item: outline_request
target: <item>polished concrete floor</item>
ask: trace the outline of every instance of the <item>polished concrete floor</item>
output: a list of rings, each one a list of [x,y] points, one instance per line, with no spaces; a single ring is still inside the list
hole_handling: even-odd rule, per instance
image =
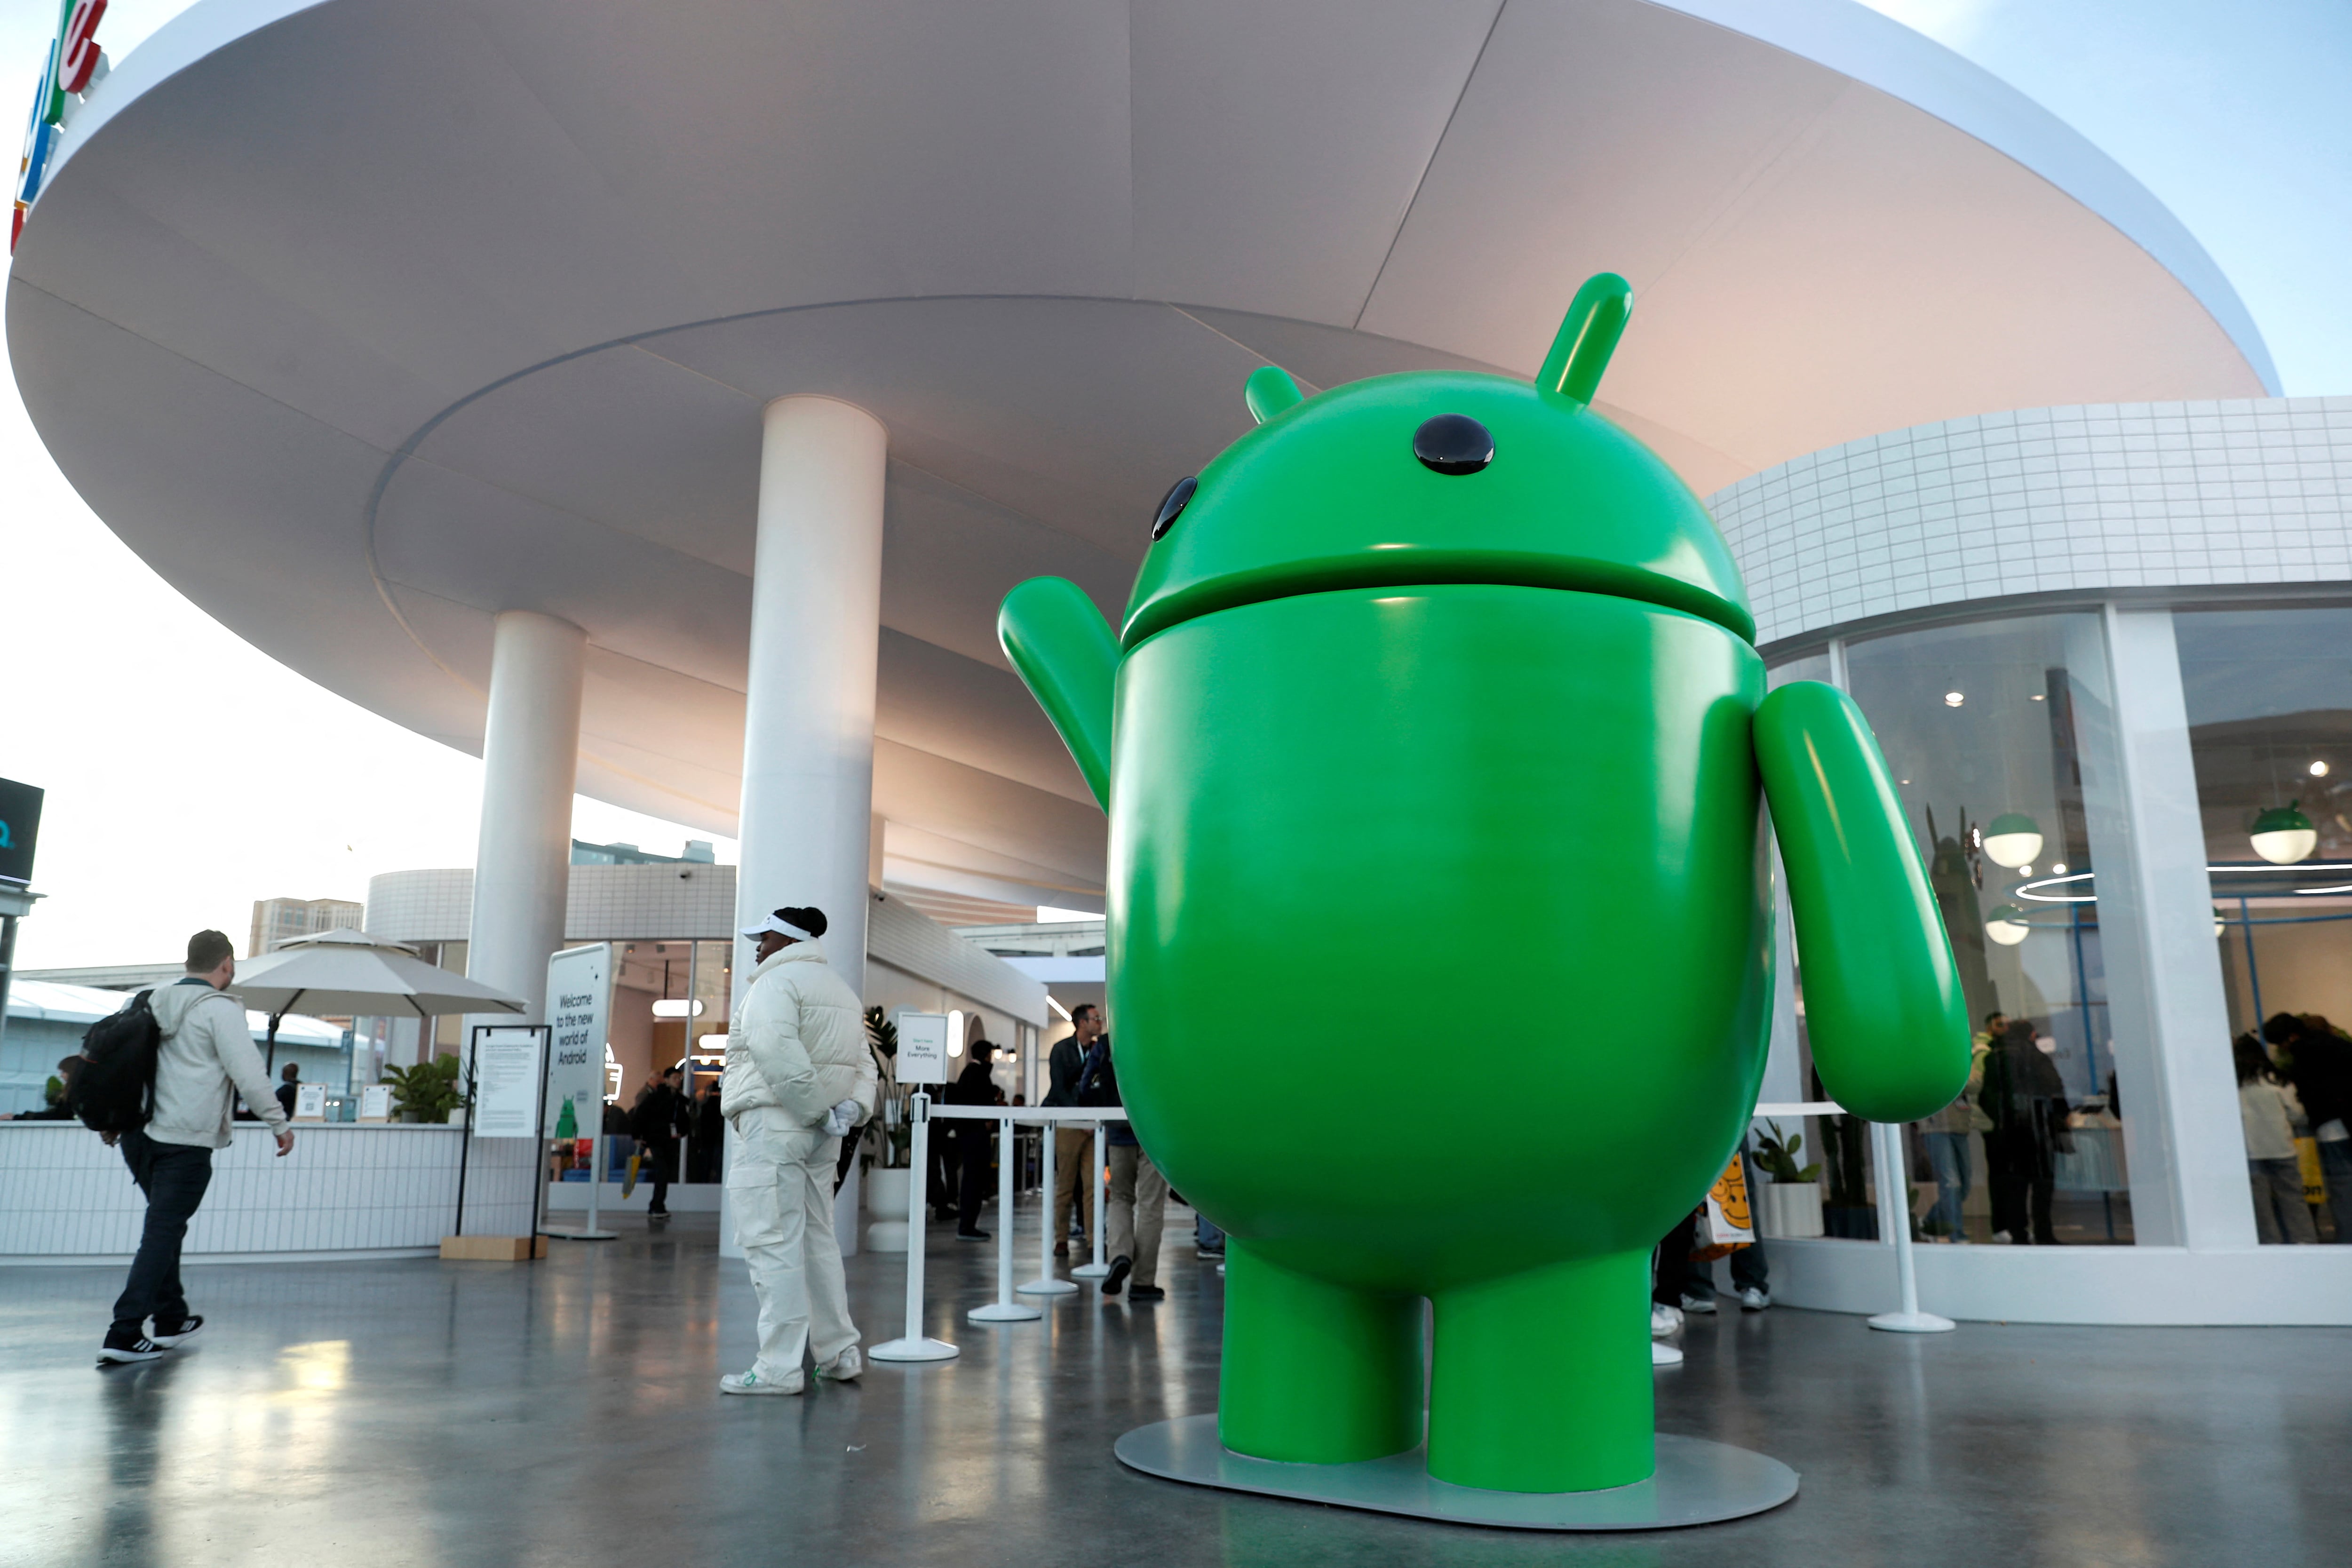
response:
[[[709,1216],[681,1216],[666,1234],[630,1221],[615,1243],[561,1245],[544,1264],[361,1263],[192,1268],[191,1299],[211,1326],[167,1362],[100,1373],[91,1363],[118,1272],[48,1268],[0,1269],[0,1564],[891,1564],[1300,1568],[1328,1564],[1790,1565],[2085,1564],[2301,1565],[2352,1563],[2352,1331],[2073,1330],[1976,1324],[1931,1340],[1874,1334],[1852,1318],[1783,1310],[1693,1322],[1685,1366],[1659,1373],[1661,1426],[1760,1448],[1803,1473],[1798,1500],[1768,1516],[1702,1530],[1599,1539],[1466,1530],[1181,1487],[1124,1471],[1110,1445],[1129,1426],[1213,1407],[1221,1282],[1186,1247],[1171,1247],[1165,1302],[1141,1307],[1062,1297],[1041,1322],[982,1329],[961,1315],[993,1291],[993,1250],[931,1233],[932,1331],[962,1345],[961,1360],[915,1370],[877,1365],[857,1387],[824,1386],[803,1399],[720,1399],[714,1378],[749,1361],[750,1293],[740,1265],[719,1259]],[[903,1261],[871,1254],[851,1261],[854,1308],[871,1342],[898,1330]]]

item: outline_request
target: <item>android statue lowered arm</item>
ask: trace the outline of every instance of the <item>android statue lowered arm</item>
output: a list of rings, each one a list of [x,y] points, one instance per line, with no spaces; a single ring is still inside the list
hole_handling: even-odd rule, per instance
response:
[[[1169,493],[1118,634],[1073,584],[1037,578],[1007,595],[1000,636],[1109,816],[1108,975],[1124,1100],[1154,1161],[1230,1237],[1219,1428],[1226,1447],[1269,1459],[1337,1464],[1426,1447],[1433,1477],[1475,1487],[1544,1493],[1619,1486],[1651,1474],[1654,1436],[1646,1312],[1651,1247],[1707,1189],[1744,1132],[1763,1069],[1771,975],[1770,827],[1787,869],[1813,1061],[1828,1091],[1862,1116],[1907,1121],[1945,1106],[1966,1079],[1970,1045],[1948,941],[1875,742],[1849,699],[1816,682],[1767,691],[1737,570],[1702,505],[1657,457],[1589,406],[1631,307],[1623,280],[1604,273],[1580,289],[1536,384],[1459,372],[1379,376],[1307,398],[1271,365],[1244,389],[1259,426]],[[1245,1024],[1272,988],[1289,1021],[1277,1039]],[[1422,1300],[1435,1314],[1424,1420]]]

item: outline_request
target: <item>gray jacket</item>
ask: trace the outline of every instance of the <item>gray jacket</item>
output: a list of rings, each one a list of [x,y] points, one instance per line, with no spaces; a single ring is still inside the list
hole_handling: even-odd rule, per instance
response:
[[[250,1109],[278,1132],[286,1130],[289,1119],[276,1097],[250,1034],[245,1009],[234,996],[194,977],[153,989],[150,1003],[161,1030],[153,1113],[145,1130],[147,1137],[162,1142],[221,1149],[230,1145],[233,1098],[240,1093]]]

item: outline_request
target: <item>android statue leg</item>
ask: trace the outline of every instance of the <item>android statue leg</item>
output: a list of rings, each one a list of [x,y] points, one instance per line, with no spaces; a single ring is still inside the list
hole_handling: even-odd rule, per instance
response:
[[[1648,1345],[1649,1258],[1645,1251],[1567,1261],[1436,1294],[1434,1357],[1430,1394],[1429,1473],[1440,1480],[1491,1489],[1527,1492],[1587,1491],[1642,1481],[1654,1469],[1654,1411]]]
[[[1229,1237],[1218,1430],[1223,1446],[1243,1455],[1289,1462],[1344,1463],[1407,1451],[1422,1441],[1422,1308],[1419,1298],[1374,1294],[1334,1285],[1271,1263],[1239,1237]]]

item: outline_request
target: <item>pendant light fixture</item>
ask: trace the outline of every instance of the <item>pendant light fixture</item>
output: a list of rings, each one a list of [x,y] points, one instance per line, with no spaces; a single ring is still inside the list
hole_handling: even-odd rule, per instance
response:
[[[2299,810],[2299,800],[2284,807],[2273,808],[2259,813],[2250,826],[2250,840],[2254,852],[2264,860],[2273,865],[2293,865],[2312,856],[2319,838],[2313,822]]]
[[[1984,831],[1981,842],[1984,853],[1999,866],[2012,869],[2030,865],[2039,854],[2043,843],[2043,837],[2033,819],[2022,814],[2011,812],[1998,816]]]
[[[2024,912],[2013,905],[2004,903],[1997,906],[1985,914],[1985,929],[1987,935],[1996,943],[2005,946],[2016,946],[2024,941],[2031,928],[2026,922]]]

